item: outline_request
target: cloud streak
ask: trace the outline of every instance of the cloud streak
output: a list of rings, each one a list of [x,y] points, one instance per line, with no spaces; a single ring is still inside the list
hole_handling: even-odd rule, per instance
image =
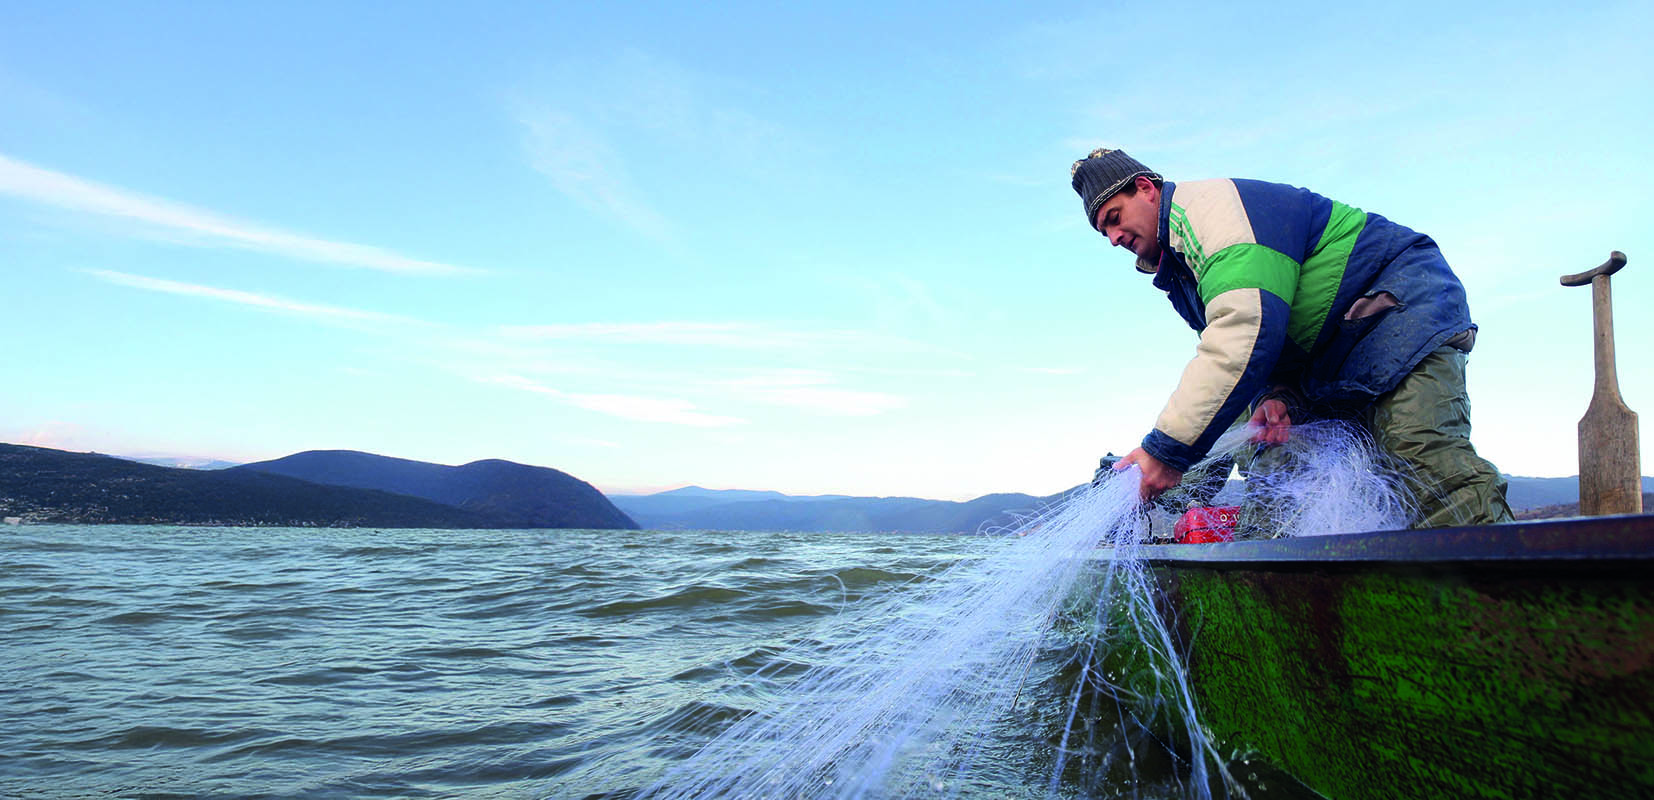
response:
[[[623,161],[602,135],[568,114],[548,109],[534,109],[519,113],[519,122],[526,128],[525,146],[534,169],[547,177],[559,191],[591,209],[617,219],[652,238],[662,240],[669,238],[671,226],[663,216],[643,200],[631,186]]]
[[[672,424],[696,427],[722,427],[745,423],[741,418],[709,414],[695,410],[693,404],[679,398],[658,398],[606,393],[579,393],[567,392],[542,385],[521,376],[507,374],[479,380],[483,383],[498,385],[543,395],[586,410],[615,417],[640,421]]]
[[[495,328],[497,334],[508,340],[711,347],[751,350],[795,350],[803,348],[845,348],[860,347],[885,351],[928,351],[936,348],[910,340],[853,330],[790,330],[759,323],[668,321],[621,323],[578,323],[502,326]]]
[[[755,402],[801,409],[838,416],[871,416],[907,406],[906,398],[886,393],[846,389],[834,386],[832,377],[822,371],[790,369],[728,382],[726,386]]]
[[[252,307],[264,310],[289,313],[312,317],[363,322],[420,323],[416,319],[378,312],[302,302],[269,295],[181,282],[108,270],[82,270],[87,274],[113,284],[150,291],[189,297],[198,297]]]
[[[669,217],[673,201],[683,202],[683,183],[708,170],[722,182],[773,184],[772,165],[790,155],[794,180],[803,149],[786,130],[751,112],[764,98],[742,82],[692,70],[674,61],[630,47],[600,59],[568,61],[549,67],[510,100],[510,112],[522,131],[522,143],[530,166],[548,178],[557,190],[595,213],[614,219],[655,240],[671,244],[683,234],[681,223]]]
[[[190,206],[143,195],[47,169],[0,155],[0,192],[33,202],[78,212],[130,220],[153,228],[188,234],[211,244],[271,253],[296,259],[404,274],[449,275],[481,272],[474,269],[408,257],[379,247],[321,239],[266,227]]]
[[[805,338],[820,338],[814,335],[784,332],[749,323],[721,322],[658,321],[638,323],[581,323],[505,326],[497,328],[498,333],[510,339],[540,341],[570,341],[627,344],[702,346],[763,349],[790,346]]]
[[[808,344],[834,341],[839,334],[815,334],[783,331],[745,323],[656,322],[652,323],[598,323],[540,326],[515,333],[520,336],[610,341],[627,344],[709,346],[798,349]],[[831,374],[821,370],[781,369],[732,380],[699,381],[700,386],[737,402],[791,408],[834,416],[871,416],[908,406],[906,398],[883,392],[848,389],[837,386]],[[335,322],[395,324],[439,331],[445,328],[418,319],[369,310],[306,302],[272,295],[100,269],[80,271],[107,283],[141,290],[207,300]],[[534,393],[589,411],[624,419],[705,428],[746,424],[746,419],[700,411],[691,402],[677,398],[601,392],[587,393],[558,390],[511,372],[473,380]],[[636,368],[637,377],[658,378],[661,370]],[[558,362],[534,363],[531,370],[559,369]],[[506,371],[522,367],[523,358],[517,356],[515,365],[500,364]],[[570,370],[600,375],[604,370],[588,368]]]
[[[509,330],[515,335],[538,339],[570,339],[607,341],[625,344],[707,346],[750,348],[799,348],[811,342],[830,342],[843,335],[791,332],[745,323],[654,322],[650,323],[596,323],[536,326]],[[906,398],[891,393],[841,388],[830,373],[821,370],[780,369],[731,380],[699,381],[702,388],[739,403],[784,407],[839,417],[870,417],[909,405]],[[704,428],[728,427],[747,423],[743,418],[700,411],[693,403],[679,398],[603,392],[572,392],[547,386],[513,372],[471,378],[481,383],[535,393],[581,409],[622,419]],[[204,299],[267,311],[333,321],[432,326],[420,320],[381,312],[301,301],[290,298],[101,269],[80,270],[107,283],[146,291]],[[638,370],[638,374],[658,377],[658,370]]]

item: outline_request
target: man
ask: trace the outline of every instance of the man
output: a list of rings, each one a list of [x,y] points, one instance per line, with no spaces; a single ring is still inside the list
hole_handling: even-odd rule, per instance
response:
[[[1334,416],[1363,424],[1417,496],[1422,527],[1510,521],[1503,478],[1469,443],[1469,407],[1463,374],[1478,328],[1470,321],[1464,289],[1430,238],[1381,217],[1288,185],[1236,179],[1170,183],[1120,150],[1099,149],[1074,164],[1071,183],[1084,204],[1087,221],[1114,245],[1128,249],[1201,339],[1195,354],[1150,434],[1116,468],[1140,467],[1145,500],[1176,486],[1230,426],[1244,417],[1259,429],[1253,440],[1265,445],[1284,443],[1293,420]]]

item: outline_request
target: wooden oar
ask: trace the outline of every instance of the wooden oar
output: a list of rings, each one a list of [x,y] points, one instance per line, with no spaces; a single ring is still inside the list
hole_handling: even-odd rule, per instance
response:
[[[1563,286],[1592,285],[1596,380],[1592,399],[1586,413],[1579,423],[1579,488],[1581,513],[1588,516],[1641,513],[1643,509],[1641,487],[1637,416],[1621,399],[1617,379],[1609,277],[1627,264],[1625,253],[1613,251],[1608,262],[1594,269],[1560,278]]]

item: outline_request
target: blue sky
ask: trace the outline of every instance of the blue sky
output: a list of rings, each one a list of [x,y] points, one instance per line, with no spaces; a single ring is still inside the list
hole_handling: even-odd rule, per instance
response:
[[[0,30],[0,270],[8,290],[0,324],[0,441],[114,453],[260,460],[312,448],[347,448],[450,464],[491,457],[560,468],[612,492],[699,486],[962,499],[993,491],[1057,492],[1086,478],[1103,451],[1126,452],[1148,431],[1196,340],[1144,277],[1084,224],[1067,166],[1095,146],[1120,146],[1172,179],[1251,177],[1298,184],[1432,234],[1466,284],[1481,333],[1470,367],[1476,445],[1507,473],[1562,476],[1577,472],[1575,426],[1591,396],[1590,292],[1556,282],[1623,249],[1631,263],[1614,282],[1621,390],[1633,410],[1654,412],[1654,223],[1654,113],[1654,8],[1645,3],[1361,4],[998,4],[588,4],[108,3],[10,3]]]

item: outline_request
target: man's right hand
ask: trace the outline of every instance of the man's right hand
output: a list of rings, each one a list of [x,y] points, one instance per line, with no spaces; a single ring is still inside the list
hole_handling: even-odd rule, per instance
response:
[[[1119,471],[1134,465],[1138,466],[1142,474],[1140,489],[1140,498],[1145,502],[1154,498],[1181,482],[1183,472],[1168,466],[1139,446],[1115,464],[1114,469]]]
[[[1255,431],[1249,441],[1255,443],[1269,445],[1285,444],[1290,438],[1290,430],[1292,423],[1287,406],[1281,399],[1268,399],[1261,402],[1249,421],[1249,426]]]

